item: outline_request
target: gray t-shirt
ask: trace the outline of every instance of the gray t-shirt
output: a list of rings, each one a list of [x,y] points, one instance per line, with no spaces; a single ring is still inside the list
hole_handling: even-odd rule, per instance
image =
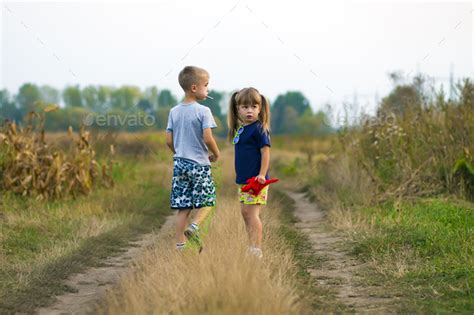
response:
[[[210,165],[208,149],[204,142],[203,131],[206,128],[216,128],[217,126],[210,109],[196,102],[188,104],[178,104],[171,109],[168,117],[167,132],[173,132],[173,142],[176,153],[173,157],[185,158],[193,161],[200,165]]]

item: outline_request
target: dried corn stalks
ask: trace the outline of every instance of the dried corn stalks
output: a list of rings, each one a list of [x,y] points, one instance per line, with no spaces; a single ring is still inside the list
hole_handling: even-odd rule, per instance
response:
[[[71,126],[69,130],[69,135],[74,144],[69,152],[53,149],[45,141],[44,123],[45,117],[44,112],[55,110],[55,106],[47,106],[42,113],[30,112],[27,117],[25,129],[8,120],[0,129],[0,190],[10,191],[25,196],[35,196],[37,200],[48,200],[90,193],[95,186],[113,187],[113,180],[110,175],[112,166],[111,161],[101,165],[95,160],[95,153],[90,144],[90,134],[81,127],[78,139],[74,139]]]

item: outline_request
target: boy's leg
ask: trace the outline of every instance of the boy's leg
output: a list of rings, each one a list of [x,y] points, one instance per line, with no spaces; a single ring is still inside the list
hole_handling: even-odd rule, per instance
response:
[[[259,216],[261,205],[248,205],[241,203],[241,212],[246,226],[247,234],[248,232],[250,246],[252,246],[260,249],[262,244],[262,223]]]
[[[196,210],[194,211],[197,211],[191,224],[186,228],[185,232],[185,236],[189,239],[195,236],[198,232],[203,222],[208,218],[211,213],[213,209],[213,207],[203,207]]]
[[[210,166],[201,166],[195,165],[192,173],[198,174],[192,184],[192,189],[193,193],[192,198],[192,202],[194,207],[198,208],[197,212],[192,223],[186,231],[188,235],[192,235],[198,231],[200,226],[210,215],[216,202],[216,192]]]
[[[184,232],[186,239],[192,242],[189,244],[196,244],[198,250],[200,254],[203,249],[203,245],[201,237],[207,233],[208,228],[209,224],[209,220],[212,215],[213,207],[204,207],[198,209],[191,224],[190,223]]]
[[[196,223],[197,225],[201,225],[201,223],[205,221],[205,220],[211,212],[213,208],[214,207],[203,207],[199,209],[194,218],[193,223]]]
[[[179,243],[185,243],[186,239],[184,235],[184,231],[186,227],[187,221],[188,218],[191,212],[191,210],[179,210],[177,214],[176,227],[176,242]]]
[[[177,209],[176,234],[177,247],[183,247],[186,240],[184,234],[184,230],[186,226],[188,217],[189,217],[192,207],[192,186],[191,188],[192,180],[191,173],[192,169],[189,162],[179,159],[174,159],[174,163],[171,194],[170,197],[171,208]]]

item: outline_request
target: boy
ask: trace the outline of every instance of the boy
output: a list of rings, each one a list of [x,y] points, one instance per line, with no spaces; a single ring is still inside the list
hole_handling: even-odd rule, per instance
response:
[[[211,112],[209,108],[196,102],[207,98],[208,90],[209,75],[206,70],[192,66],[187,66],[179,74],[179,83],[185,93],[184,100],[170,110],[167,127],[166,140],[167,145],[174,154],[174,164],[171,194],[170,198],[171,208],[177,210],[176,241],[176,249],[183,250],[187,239],[197,236],[199,225],[206,217],[215,205],[216,196],[214,183],[211,173],[211,163],[218,160],[220,153],[212,134],[212,129],[217,127]],[[199,209],[194,221],[185,231],[186,224],[192,209]]]

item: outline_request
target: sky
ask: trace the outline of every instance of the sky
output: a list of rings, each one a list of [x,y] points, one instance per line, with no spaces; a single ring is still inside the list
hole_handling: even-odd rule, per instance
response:
[[[231,1],[227,0],[169,1],[142,2],[14,2],[2,1],[0,9],[1,26],[0,87],[15,93],[23,83],[28,82],[62,88],[68,85],[134,85],[144,88],[150,86],[171,89],[178,98],[183,95],[177,81],[178,72],[186,65],[195,65],[207,69],[211,75],[209,88],[228,92],[248,86],[255,87],[272,101],[279,94],[298,89],[308,98],[314,110],[321,110],[329,103],[333,109],[341,109],[344,103],[357,101],[362,111],[373,112],[375,100],[387,94],[392,86],[387,74],[394,71],[402,71],[408,80],[420,71],[444,83],[446,91],[451,68],[455,78],[474,77],[472,2],[383,1],[374,2],[352,1]]]

